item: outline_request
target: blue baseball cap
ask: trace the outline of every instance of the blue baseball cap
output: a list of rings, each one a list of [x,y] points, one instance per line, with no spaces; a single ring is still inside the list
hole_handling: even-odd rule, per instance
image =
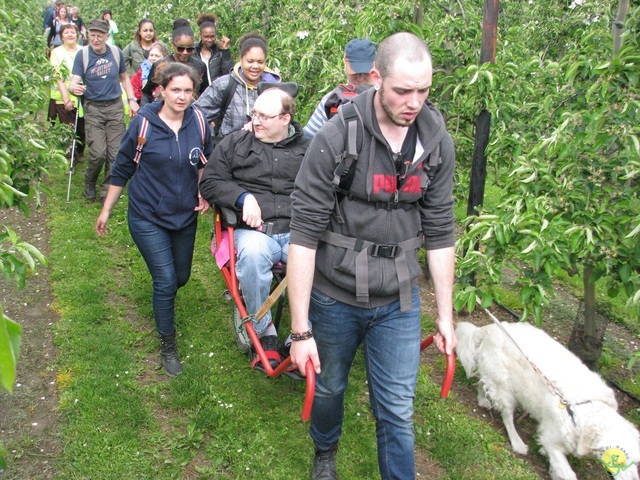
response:
[[[376,53],[376,47],[374,43],[369,40],[357,38],[352,40],[346,45],[345,52],[345,57],[348,61],[348,74],[354,74],[369,73],[373,67]]]

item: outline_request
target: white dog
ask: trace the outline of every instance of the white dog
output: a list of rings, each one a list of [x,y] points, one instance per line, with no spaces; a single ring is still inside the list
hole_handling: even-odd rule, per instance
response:
[[[478,404],[485,408],[492,408],[500,412],[514,452],[524,455],[529,450],[516,431],[513,420],[514,411],[519,405],[538,422],[538,438],[542,453],[548,456],[550,464],[550,474],[553,480],[577,480],[566,458],[567,453],[577,456],[594,455],[599,460],[615,461],[613,472],[616,480],[639,480],[638,465],[640,461],[640,442],[638,430],[632,424],[617,413],[617,403],[613,392],[596,373],[591,371],[574,355],[540,329],[526,323],[501,323],[528,358],[543,374],[536,372],[520,350],[496,324],[478,327],[466,322],[460,322],[456,329],[457,342],[456,353],[469,378],[478,377]],[[563,399],[569,406],[561,405]]]

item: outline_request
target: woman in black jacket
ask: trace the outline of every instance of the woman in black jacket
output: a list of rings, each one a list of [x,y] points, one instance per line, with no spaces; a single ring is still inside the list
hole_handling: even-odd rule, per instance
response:
[[[205,65],[207,69],[207,74],[209,85],[215,79],[230,72],[234,65],[229,48],[230,39],[225,36],[219,39],[217,37],[217,29],[216,16],[213,14],[206,14],[204,13],[199,15],[197,22],[200,30],[200,40],[195,47],[196,54]]]

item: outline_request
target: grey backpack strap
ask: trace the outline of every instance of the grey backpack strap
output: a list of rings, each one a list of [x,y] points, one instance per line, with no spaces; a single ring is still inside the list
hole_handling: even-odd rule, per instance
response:
[[[86,74],[89,62],[89,50],[90,46],[88,45],[82,48],[83,72]],[[111,51],[116,63],[118,70],[118,74],[120,67],[120,60],[119,48],[114,45],[109,45]]]
[[[86,73],[88,67],[89,59],[89,53],[88,49],[91,47],[87,46],[86,46],[82,48],[83,71],[83,73],[87,74]]]
[[[440,154],[440,145],[430,154],[428,164],[426,170],[426,175],[422,175],[421,180],[421,189],[424,194],[430,185],[435,175],[438,165],[442,163],[442,160]]]
[[[337,159],[340,162],[334,172],[333,185],[337,189],[348,191],[351,185],[352,178],[345,183],[343,179],[350,171],[358,156],[358,131],[361,123],[360,115],[356,106],[351,103],[340,105],[338,111],[341,120],[346,129],[344,139],[344,149],[341,156]]]
[[[117,46],[113,45],[109,45],[111,51],[116,63],[118,69],[118,73],[119,73],[120,65],[120,54],[119,49]]]
[[[417,236],[393,245],[379,244],[347,236],[331,231],[324,231],[319,240],[329,244],[357,252],[355,262],[356,298],[358,302],[369,303],[368,266],[368,256],[377,257],[394,258],[398,282],[401,311],[407,311],[411,309],[411,278],[406,253],[421,247],[423,242],[422,236]]]

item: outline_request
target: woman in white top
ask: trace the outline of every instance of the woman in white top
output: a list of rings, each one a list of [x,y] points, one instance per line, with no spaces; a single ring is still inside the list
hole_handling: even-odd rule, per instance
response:
[[[79,31],[76,25],[69,23],[61,25],[59,34],[62,40],[62,44],[51,51],[50,63],[54,68],[54,74],[51,87],[48,118],[52,123],[57,119],[61,123],[74,127],[77,113],[78,119],[76,133],[81,142],[77,146],[78,155],[82,155],[84,140],[84,124],[81,106],[77,97],[70,93],[69,86],[73,64],[76,54],[82,49],[78,44]]]
[[[109,36],[107,40],[107,44],[116,45],[115,40],[115,35],[120,32],[116,23],[112,18],[112,13],[111,9],[105,9],[102,15],[102,19],[108,22],[110,28],[109,31]]]

